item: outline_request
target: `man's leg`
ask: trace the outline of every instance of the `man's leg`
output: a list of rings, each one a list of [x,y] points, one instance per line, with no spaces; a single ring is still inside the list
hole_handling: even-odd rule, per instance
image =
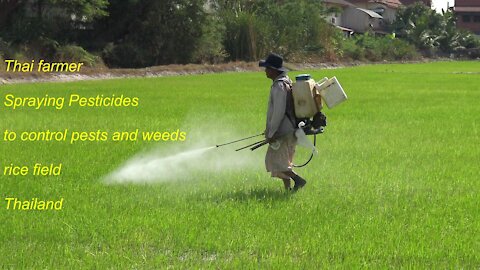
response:
[[[294,172],[292,171],[285,171],[287,172],[283,172],[283,173],[291,178],[295,183],[293,190],[296,191],[301,188],[307,183],[306,180],[301,177]]]
[[[291,178],[290,176],[285,174],[281,172],[275,172],[277,173],[273,173],[272,176],[276,177],[282,180],[284,184],[285,189],[287,190],[291,190]]]
[[[290,178],[286,179],[282,178],[284,185],[284,186],[286,190],[290,190],[291,188],[291,180]]]

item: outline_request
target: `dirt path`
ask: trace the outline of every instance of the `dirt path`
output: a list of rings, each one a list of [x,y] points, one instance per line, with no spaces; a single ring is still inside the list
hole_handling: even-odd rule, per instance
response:
[[[179,65],[171,65],[159,66],[137,69],[93,69],[85,68],[79,73],[70,74],[64,73],[38,73],[40,72],[24,73],[16,72],[16,73],[0,71],[0,84],[30,83],[41,82],[64,82],[86,80],[99,80],[121,78],[146,77],[157,77],[212,73],[231,72],[261,71],[263,69],[259,67],[257,62],[232,62],[215,65],[201,65],[197,64]],[[347,62],[343,63],[298,63],[294,64],[288,63],[284,65],[289,69],[294,70],[323,69],[331,69],[349,66],[355,66],[369,64],[382,64],[387,62],[370,63],[362,62]],[[423,61],[414,61],[415,63],[433,61],[431,60],[425,60]],[[399,64],[404,62],[395,62]]]

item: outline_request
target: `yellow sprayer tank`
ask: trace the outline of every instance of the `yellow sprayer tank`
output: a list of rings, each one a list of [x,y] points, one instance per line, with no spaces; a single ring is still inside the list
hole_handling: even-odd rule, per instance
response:
[[[314,94],[316,82],[312,79],[310,75],[306,74],[296,76],[296,81],[293,85],[292,93],[294,101],[295,114],[297,118],[309,118],[314,116],[318,111],[317,106],[314,99]]]

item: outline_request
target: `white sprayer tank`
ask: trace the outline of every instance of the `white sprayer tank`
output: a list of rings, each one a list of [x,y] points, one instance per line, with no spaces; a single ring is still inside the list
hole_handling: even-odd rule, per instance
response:
[[[319,93],[329,109],[330,109],[343,102],[347,100],[347,96],[336,77],[332,77],[331,79],[319,81],[315,86],[316,89]]]
[[[294,101],[295,114],[297,118],[309,118],[314,116],[318,111],[317,106],[314,100],[315,82],[307,73],[302,75],[296,76],[296,81],[293,85],[292,93]]]

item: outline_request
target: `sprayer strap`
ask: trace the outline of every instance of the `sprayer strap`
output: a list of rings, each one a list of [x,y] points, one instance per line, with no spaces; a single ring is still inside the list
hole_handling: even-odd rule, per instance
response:
[[[318,104],[317,101],[317,97],[320,96],[318,93],[316,88],[314,88],[314,92],[313,96],[314,102],[318,113],[319,112],[321,111],[321,109]],[[321,99],[320,97],[320,102],[322,102]]]
[[[296,123],[295,117],[294,102],[293,95],[292,90],[293,92],[293,86],[290,80],[285,79],[280,80],[283,82],[286,88],[287,92],[286,110],[285,114],[292,124],[294,128],[297,128]]]

